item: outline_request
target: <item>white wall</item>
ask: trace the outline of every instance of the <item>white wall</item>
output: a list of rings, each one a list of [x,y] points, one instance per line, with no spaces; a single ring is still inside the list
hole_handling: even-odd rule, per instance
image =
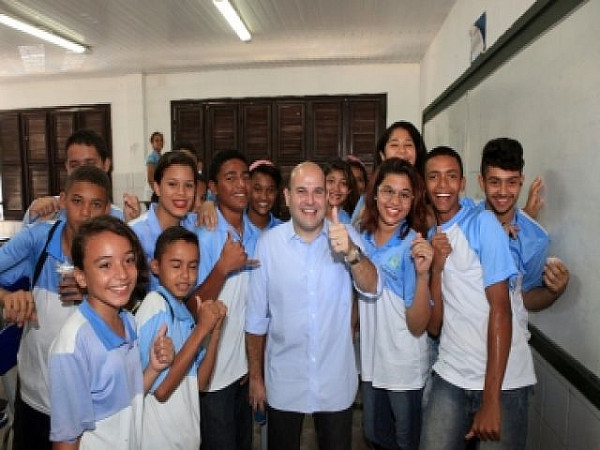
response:
[[[536,1],[534,0],[458,0],[452,9],[421,62],[420,97],[421,110],[425,108],[468,69],[470,65],[470,44],[469,29],[484,11],[487,13],[487,33],[486,38],[487,48],[491,47],[504,32]]]
[[[420,125],[419,84],[419,64],[356,64],[322,66],[284,67],[261,69],[227,70],[190,73],[151,75],[133,74],[109,77],[59,78],[44,80],[3,82],[0,86],[0,110],[100,103],[111,103],[113,150],[113,178],[115,203],[120,204],[123,191],[133,192],[145,199],[145,167],[143,161],[149,150],[148,137],[152,131],[161,130],[165,135],[165,149],[169,151],[171,121],[170,114],[170,100],[228,97],[388,93],[388,122],[404,119]]]
[[[289,95],[325,95],[373,93],[388,93],[388,109],[387,113],[388,123],[401,119],[408,120],[420,126],[419,83],[419,64],[371,64],[367,65],[342,65],[299,67],[283,67],[263,69],[228,70],[173,74],[149,75],[145,77],[147,135],[154,130],[165,130],[165,141],[170,143],[170,100],[230,97],[280,96]]]

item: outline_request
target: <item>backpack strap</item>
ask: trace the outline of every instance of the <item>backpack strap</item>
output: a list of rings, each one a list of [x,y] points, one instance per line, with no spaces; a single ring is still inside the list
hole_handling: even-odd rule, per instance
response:
[[[56,230],[61,222],[60,220],[57,220],[49,230],[48,236],[42,251],[36,263],[36,264],[31,282],[30,289],[32,290],[36,284],[41,273],[41,271],[46,261],[48,255],[47,248]]]

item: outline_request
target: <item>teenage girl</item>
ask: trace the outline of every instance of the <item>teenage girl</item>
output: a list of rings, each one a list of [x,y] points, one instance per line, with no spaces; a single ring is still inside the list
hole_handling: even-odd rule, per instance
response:
[[[324,169],[327,197],[327,207],[326,218],[332,222],[332,209],[337,206],[338,214],[338,219],[340,223],[350,224],[350,217],[359,197],[355,179],[349,164],[341,159],[337,159],[325,164]]]

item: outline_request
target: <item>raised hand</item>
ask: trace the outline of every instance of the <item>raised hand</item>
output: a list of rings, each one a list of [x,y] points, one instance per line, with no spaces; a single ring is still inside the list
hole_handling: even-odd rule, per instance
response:
[[[342,253],[345,257],[354,245],[349,238],[347,229],[345,224],[339,222],[338,213],[338,207],[332,207],[332,221],[329,227],[329,236],[332,249],[338,253]]]
[[[447,257],[452,251],[452,247],[448,238],[446,234],[442,231],[442,227],[438,226],[434,235],[431,241],[431,245],[433,249],[433,259],[431,265],[432,269],[439,272],[443,271]]]
[[[41,197],[33,201],[29,209],[29,223],[32,223],[38,220],[47,220],[60,210],[60,204],[58,199],[52,196],[45,197]]]
[[[207,334],[213,331],[217,325],[222,323],[223,319],[226,314],[226,307],[221,301],[208,300],[204,301],[197,296],[196,295],[198,308],[197,309],[197,322],[199,327]]]
[[[433,249],[431,245],[418,232],[416,237],[413,241],[411,245],[411,254],[415,265],[415,269],[418,274],[425,274],[429,271],[433,258]]]
[[[553,293],[557,295],[561,295],[567,287],[570,276],[569,272],[565,264],[557,257],[549,257],[546,262],[544,269],[543,280],[546,287]]]
[[[123,206],[125,222],[128,222],[140,216],[141,210],[140,203],[138,198],[135,194],[123,193]]]
[[[543,179],[539,176],[533,180],[530,186],[527,201],[524,210],[530,217],[536,219],[545,202],[541,196],[541,192],[544,186]]]
[[[160,372],[170,366],[173,361],[175,353],[173,343],[171,339],[167,334],[167,324],[162,324],[153,341],[152,346],[152,350],[150,353],[150,365],[154,371]]]
[[[240,241],[235,241],[231,232],[229,230],[227,238],[222,250],[219,263],[224,273],[228,274],[241,269],[247,265],[248,257],[242,244]]]

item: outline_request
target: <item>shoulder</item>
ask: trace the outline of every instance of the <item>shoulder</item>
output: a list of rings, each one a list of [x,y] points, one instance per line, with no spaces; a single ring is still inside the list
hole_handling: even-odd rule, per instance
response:
[[[50,351],[51,354],[66,353],[73,353],[77,344],[78,336],[87,329],[89,323],[85,317],[80,313],[79,309],[69,317],[63,325],[52,345]]]
[[[127,224],[135,231],[140,230],[146,223],[148,221],[149,211],[147,211],[143,213],[137,218],[132,220]]]
[[[154,291],[147,294],[136,313],[135,319],[138,326],[139,327],[143,325],[157,315],[166,312],[167,308],[167,301],[159,292]]]

